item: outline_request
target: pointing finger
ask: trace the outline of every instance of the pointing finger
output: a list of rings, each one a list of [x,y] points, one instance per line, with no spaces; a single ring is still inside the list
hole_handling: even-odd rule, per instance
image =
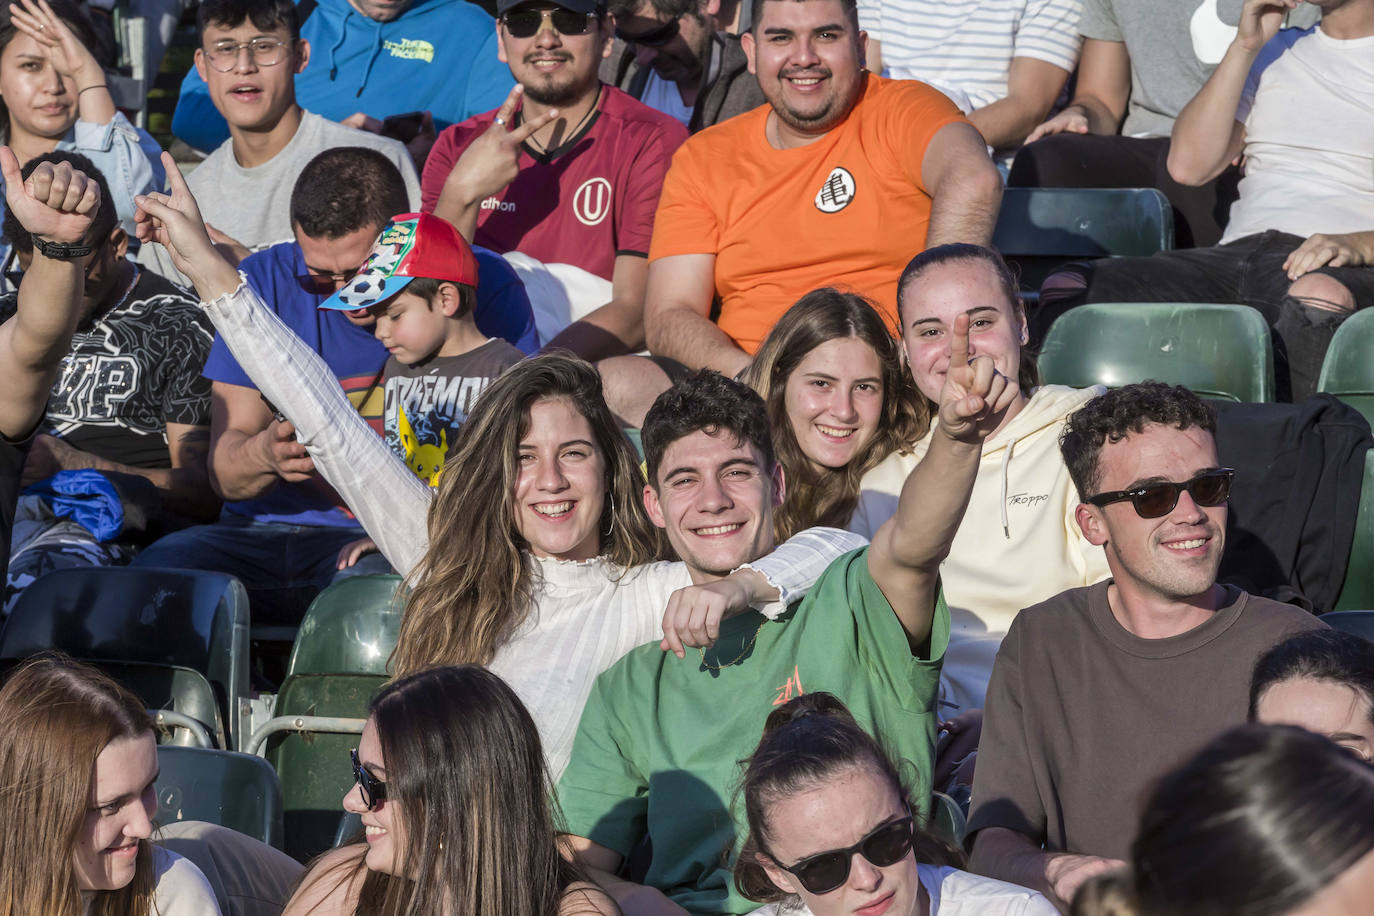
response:
[[[538,117],[523,122],[520,127],[510,132],[510,137],[517,143],[522,143],[538,130],[551,123],[559,117],[559,111],[553,109]]]
[[[967,314],[956,315],[951,336],[951,343],[950,364],[951,370],[968,365],[968,355],[968,344],[970,319]]]
[[[498,110],[492,126],[501,129],[510,123],[517,106],[523,93],[523,86],[517,83],[512,89]]]

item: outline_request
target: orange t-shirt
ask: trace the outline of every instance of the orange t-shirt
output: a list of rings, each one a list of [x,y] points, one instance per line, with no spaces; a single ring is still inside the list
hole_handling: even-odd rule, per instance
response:
[[[941,127],[964,120],[956,106],[939,91],[921,82],[868,76],[858,102],[844,121],[810,145],[784,150],[773,149],[764,134],[769,105],[739,115],[691,137],[675,154],[662,191],[650,249],[650,260],[682,254],[715,254],[714,281],[721,304],[717,325],[751,355],[784,312],[805,293],[825,285],[851,289],[873,298],[895,332],[897,281],[906,263],[924,247],[932,200],[921,182],[921,167],[928,144]]]

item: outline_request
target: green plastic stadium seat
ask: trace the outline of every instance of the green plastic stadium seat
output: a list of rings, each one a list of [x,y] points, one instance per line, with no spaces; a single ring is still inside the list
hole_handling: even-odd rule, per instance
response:
[[[1374,425],[1374,309],[1365,309],[1354,314],[1340,325],[1327,351],[1316,390],[1334,395],[1357,409]]]
[[[1356,528],[1344,583],[1333,610],[1372,613],[1366,609],[1374,608],[1374,449],[1370,449],[1365,458],[1365,473],[1356,522]],[[1324,615],[1323,619],[1330,620],[1330,615]]]
[[[36,580],[21,594],[0,637],[0,658],[23,658],[53,648],[102,667],[140,696],[149,707],[185,714],[202,724],[220,747],[232,746],[239,732],[239,701],[248,696],[248,599],[242,585],[232,575],[188,570],[126,568],[90,568],[57,570]]]
[[[1022,293],[1037,294],[1045,278],[1065,261],[1115,256],[1145,256],[1174,248],[1173,210],[1163,193],[1155,189],[1008,188],[1004,191],[991,245],[1019,270]]]
[[[1082,387],[1099,384],[1114,387],[1150,379],[1184,385],[1201,396],[1243,402],[1273,401],[1274,375],[1269,327],[1258,311],[1247,306],[1181,303],[1101,303],[1076,306],[1059,317],[1049,329],[1039,357],[1040,374],[1045,382]]]
[[[257,730],[249,750],[264,753],[279,775],[284,801],[285,851],[303,862],[332,846],[338,829],[342,798],[353,783],[348,751],[356,746],[371,698],[387,679],[386,665],[398,636],[402,611],[399,575],[353,577],[331,585],[315,599],[300,626],[285,679],[275,701],[272,720]]]
[[[931,834],[944,840],[956,848],[962,848],[966,831],[967,821],[965,814],[956,801],[948,795],[940,792],[933,792],[931,810],[927,829]]]
[[[282,797],[276,773],[263,758],[231,751],[163,746],[158,751],[159,775],[156,786],[159,822],[165,823],[191,820],[219,824],[280,849],[283,841]]]

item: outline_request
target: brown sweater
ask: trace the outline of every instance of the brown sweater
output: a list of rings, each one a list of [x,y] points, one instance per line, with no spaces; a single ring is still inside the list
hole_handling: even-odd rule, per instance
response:
[[[1303,610],[1227,587],[1226,604],[1204,623],[1179,636],[1145,640],[1130,633],[1114,618],[1107,601],[1108,581],[1068,591],[1018,614],[998,653],[989,686],[968,828],[970,833],[991,826],[1013,829],[1052,850],[1126,859],[1143,795],[1166,771],[1221,732],[1246,720],[1250,674],[1258,655],[1291,633],[1325,625]]]

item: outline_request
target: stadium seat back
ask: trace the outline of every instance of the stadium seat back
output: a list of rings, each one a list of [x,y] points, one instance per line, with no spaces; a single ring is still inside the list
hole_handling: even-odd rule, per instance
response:
[[[1037,293],[1046,276],[1065,261],[1113,256],[1146,256],[1174,247],[1173,209],[1163,193],[1155,189],[1006,188],[1003,195],[991,244],[1019,271],[1022,292]]]
[[[316,597],[309,608],[298,631],[288,667],[288,675],[318,673],[386,674],[386,664],[397,640],[403,608],[403,596],[397,591],[403,579],[397,575],[367,575],[347,578],[329,586]]]
[[[1324,359],[1317,387],[1318,391],[1332,394],[1357,409],[1374,425],[1374,310],[1364,309],[1353,314],[1340,325],[1331,341]]]
[[[285,832],[284,851],[303,862],[332,846],[339,824],[343,797],[353,783],[349,751],[358,745],[362,722],[366,719],[368,705],[375,692],[387,681],[385,676],[372,674],[302,674],[289,676],[280,689],[274,711],[275,717],[308,716],[357,720],[356,733],[303,730],[273,735],[264,751],[276,770],[282,790]]]
[[[1374,612],[1364,610],[1374,608],[1374,448],[1365,455],[1365,471],[1353,540],[1345,578],[1333,610],[1369,613],[1374,621]],[[1365,636],[1374,640],[1374,628]],[[1330,620],[1330,615],[1324,615],[1323,619]]]
[[[278,848],[282,847],[284,835],[281,791],[275,770],[262,758],[233,751],[165,746],[158,749],[159,775],[156,786],[159,822],[164,823],[192,820],[221,825]]]
[[[99,664],[116,674],[123,667],[128,685],[152,708],[178,708],[177,701],[144,692],[160,683],[155,669],[166,668],[165,689],[190,688],[194,680],[171,672],[175,669],[191,669],[211,684],[218,704],[217,717],[207,720],[220,724],[221,740],[236,739],[238,700],[249,693],[248,643],[249,615],[247,594],[236,578],[224,574],[186,570],[127,568],[80,568],[60,570],[41,577],[24,590],[0,635],[0,658],[24,658],[48,649],[58,649],[80,659]]]
[[[1059,317],[1050,328],[1038,358],[1042,381],[1078,387],[1102,384],[1112,388],[1149,379],[1184,385],[1201,396],[1243,402],[1272,402],[1274,389],[1273,361],[1269,328],[1258,311],[1246,306],[1184,303],[1101,303],[1076,306]]]

